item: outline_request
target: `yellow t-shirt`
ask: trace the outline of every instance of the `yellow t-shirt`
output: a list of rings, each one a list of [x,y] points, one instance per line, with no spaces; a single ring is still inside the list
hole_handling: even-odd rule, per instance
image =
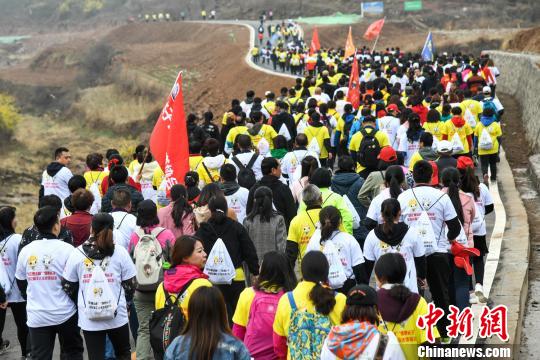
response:
[[[180,301],[179,306],[187,319],[188,313],[188,306],[190,298],[194,291],[203,286],[209,287],[213,286],[212,285],[209,280],[200,278],[193,281],[188,287],[182,296]],[[166,298],[165,293],[163,287],[163,282],[158,287],[155,297],[155,309],[160,309],[164,307]],[[176,299],[176,294],[170,294],[170,299],[173,303]]]
[[[299,125],[298,124],[301,118],[307,122],[309,120],[309,116],[307,114],[303,113],[298,113],[294,115],[295,125]]]
[[[478,144],[478,155],[486,155],[495,154],[498,152],[499,146],[498,137],[502,136],[502,131],[499,122],[494,122],[487,127],[486,127],[480,122],[478,122],[474,132],[479,141],[481,135],[484,129],[486,129],[490,136],[493,144],[492,148],[488,150],[481,149]]]
[[[409,169],[412,173],[415,164],[419,161],[423,159],[419,152],[417,150],[412,156],[409,162]]]
[[[290,224],[287,240],[297,243],[299,250],[298,260],[300,264],[305,252],[309,241],[315,230],[317,222],[319,221],[319,214],[322,209],[318,208],[299,212],[292,220]]]
[[[129,165],[128,168],[129,174],[133,175],[135,172],[136,168],[139,168],[140,164],[138,161],[139,160],[134,159]]]
[[[458,133],[461,141],[463,145],[464,150],[458,154],[464,154],[469,152],[469,145],[466,137],[473,134],[473,130],[469,124],[465,122],[465,123],[461,128],[457,128],[451,120],[450,120],[445,123],[442,132],[443,135],[447,135],[448,141],[452,142],[453,137],[455,133]]]
[[[420,297],[420,299],[415,310],[409,318],[402,323],[396,323],[388,322],[379,324],[378,329],[381,333],[385,334],[389,331],[393,331],[399,342],[402,350],[407,360],[418,359],[418,354],[417,349],[419,345],[427,341],[427,329],[422,330],[417,327],[416,323],[418,318],[428,313],[428,305],[424,298]],[[433,333],[435,339],[440,337],[437,327],[433,327]]]
[[[283,295],[279,301],[273,327],[274,332],[280,336],[284,337],[288,336],[292,310],[289,299],[287,295]],[[304,310],[310,313],[316,313],[315,307],[309,298],[309,294],[316,283],[305,281],[301,281],[292,292],[294,300],[298,310]],[[339,325],[341,322],[341,318],[346,302],[346,296],[338,292],[335,297],[336,303],[329,315],[330,320],[333,325]],[[291,359],[289,352],[287,355],[287,359]]]
[[[474,115],[476,120],[478,121],[478,116],[482,114],[483,110],[481,103],[479,101],[471,99],[465,99],[460,103],[460,107],[462,111],[462,116],[465,116],[465,112],[467,108]]]
[[[190,155],[189,158],[189,163],[190,171],[197,171],[198,166],[199,166],[203,159],[203,156],[199,155]]]
[[[256,293],[255,289],[253,287],[249,287],[244,289],[240,295],[237,303],[235,312],[232,319],[233,323],[245,327],[247,326],[249,320],[249,316],[252,303],[255,297]]]
[[[200,182],[204,182],[204,184],[209,184],[213,182],[219,182],[220,178],[220,168],[210,168],[206,167],[206,169],[205,168],[201,162],[201,164],[196,170],[199,176],[199,180]],[[224,164],[228,162],[226,161],[225,160]],[[208,172],[206,170],[208,168]],[[210,173],[210,177],[209,174],[207,173]]]
[[[273,101],[267,101],[266,103],[261,106],[267,111],[270,116],[272,116],[276,107],[276,103]]]
[[[349,146],[349,150],[352,151],[358,152],[363,138],[363,134],[359,131],[354,134],[351,139]],[[390,146],[390,142],[386,133],[382,131],[377,131],[375,135],[381,149],[386,146]],[[359,164],[357,166],[357,172],[361,171],[366,168]],[[371,128],[366,128],[366,132],[369,134],[374,130]]]
[[[304,132],[308,139],[308,145],[315,136],[320,149],[320,154],[319,158],[324,159],[328,158],[328,152],[324,144],[325,139],[330,139],[330,135],[326,126],[316,127],[311,126],[307,126]]]
[[[226,143],[232,147],[237,136],[241,134],[248,134],[248,128],[244,125],[239,125],[241,126],[236,126],[231,129],[230,130],[227,135],[226,139]]]
[[[104,171],[88,171],[83,174],[86,181],[86,188],[88,191],[94,182],[96,182],[97,183],[100,194],[103,195],[102,193],[101,184],[103,180],[109,173],[110,172]]]
[[[426,122],[424,123],[423,127],[425,131],[430,133],[439,141],[443,140],[442,139],[442,130],[445,125],[444,126],[445,123],[441,121],[437,121],[439,122],[432,122],[434,123]]]
[[[159,167],[155,169],[154,172],[152,179],[152,186],[158,190],[161,184],[164,179],[164,174],[163,170]]]
[[[278,135],[274,128],[272,126],[265,124],[263,124],[260,130],[256,135],[252,135],[248,133],[252,140],[253,146],[256,147],[261,139],[264,138],[266,139],[270,146],[270,149],[274,149],[273,139]]]

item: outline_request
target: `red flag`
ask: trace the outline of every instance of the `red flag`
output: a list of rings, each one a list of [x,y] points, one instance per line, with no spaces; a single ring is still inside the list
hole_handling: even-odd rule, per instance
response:
[[[150,141],[150,150],[156,160],[165,173],[166,188],[168,193],[171,187],[176,184],[183,183],[185,173],[189,171],[189,151],[187,127],[184,110],[182,83],[182,73],[180,72],[176,80],[172,90],[151,134]]]
[[[347,101],[351,103],[354,109],[358,109],[360,105],[360,85],[359,74],[358,63],[356,58],[356,54],[354,54],[354,58],[351,71],[350,77],[349,88],[347,97]]]
[[[369,26],[364,35],[364,39],[371,41],[372,40],[376,39],[379,35],[383,27],[385,20],[384,18],[374,22]]]
[[[320,50],[320,44],[319,39],[318,32],[317,28],[314,28],[311,42],[310,49],[310,54],[313,54]]]
[[[488,66],[486,64],[486,66],[482,68],[482,72],[483,76],[486,81],[487,84],[494,84],[495,82],[494,76]]]
[[[353,42],[352,33],[352,29],[353,28],[349,27],[349,31],[348,36],[346,41],[344,57],[346,59],[351,56],[355,53],[355,47]]]

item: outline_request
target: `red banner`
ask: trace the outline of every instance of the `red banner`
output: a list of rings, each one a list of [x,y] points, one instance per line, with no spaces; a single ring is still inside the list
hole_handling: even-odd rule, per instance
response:
[[[184,110],[182,83],[182,73],[180,72],[176,80],[172,90],[151,134],[150,141],[150,148],[151,152],[165,173],[165,177],[167,193],[173,185],[183,183],[184,179],[185,173],[189,171],[189,149],[187,127]]]
[[[349,88],[347,96],[347,100],[351,103],[354,109],[358,109],[360,105],[360,85],[359,74],[358,63],[356,58],[356,54],[354,54],[354,58],[351,71],[350,77]]]
[[[318,32],[317,28],[314,28],[311,42],[310,49],[310,54],[313,54],[320,50],[320,44],[319,39]]]
[[[363,38],[369,41],[376,39],[379,35],[384,25],[385,20],[384,18],[379,20],[378,20],[371,24],[366,31]]]

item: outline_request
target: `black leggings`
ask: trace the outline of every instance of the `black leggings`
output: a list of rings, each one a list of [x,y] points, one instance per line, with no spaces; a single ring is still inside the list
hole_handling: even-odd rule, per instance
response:
[[[488,168],[490,168],[491,172],[491,180],[496,180],[497,178],[497,168],[498,154],[491,154],[489,155],[481,155],[479,156],[481,165],[482,173],[484,175],[488,173]]]
[[[104,358],[106,338],[107,334],[115,351],[116,360],[131,360],[131,354],[129,332],[129,328],[128,323],[118,328],[99,331],[87,331],[83,330],[83,333],[86,345],[89,360],[100,360]]]
[[[232,281],[231,285],[216,285],[222,293],[226,304],[228,319],[232,327],[232,320],[240,294],[245,288],[245,281]]]
[[[9,303],[14,319],[17,329],[17,335],[19,343],[21,347],[21,353],[24,358],[30,350],[30,346],[28,334],[28,328],[26,324],[27,319],[26,312],[26,302],[12,302],[14,303]],[[5,324],[7,309],[0,309],[0,344],[3,340],[2,335]]]

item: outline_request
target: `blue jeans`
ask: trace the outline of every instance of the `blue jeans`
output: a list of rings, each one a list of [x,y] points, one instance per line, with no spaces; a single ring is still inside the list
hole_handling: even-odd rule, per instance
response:
[[[450,265],[450,269],[451,273],[449,287],[450,303],[458,307],[461,311],[465,308],[469,306],[469,294],[470,276],[466,273],[464,269],[456,267],[453,260],[453,256],[449,255]]]
[[[105,355],[104,359],[107,360],[116,360],[114,348],[108,336],[106,336],[105,353]]]

